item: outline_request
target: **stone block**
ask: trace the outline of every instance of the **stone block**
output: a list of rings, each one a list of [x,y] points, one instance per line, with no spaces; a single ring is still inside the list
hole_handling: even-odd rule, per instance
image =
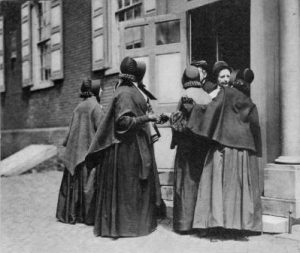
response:
[[[158,141],[154,143],[155,156],[158,169],[169,169],[174,168],[175,154],[175,149],[170,149],[170,145],[172,136],[171,128],[167,127],[160,127],[159,129],[161,136]]]
[[[264,196],[266,197],[282,199],[293,200],[300,200],[300,165],[296,165],[274,164],[268,164],[264,171]]]
[[[292,216],[295,218],[300,218],[300,200],[293,200],[281,199],[265,197],[262,197],[262,206],[263,214],[278,216],[283,217],[288,217],[290,209],[292,212]]]
[[[30,145],[25,148],[19,151],[5,159],[0,162],[0,176],[11,176],[21,174],[35,167],[39,164],[57,155],[57,147],[53,145]]]
[[[161,185],[172,186],[173,186],[174,182],[174,171],[171,169],[166,169],[164,170],[158,170],[160,182]]]
[[[163,201],[164,200],[173,201],[173,186],[161,186],[161,192]]]
[[[271,216],[267,215],[263,215],[262,217],[263,227],[263,232],[272,233],[287,233],[288,231],[288,220],[287,218]]]
[[[173,201],[165,200],[164,201],[166,205],[166,214],[168,218],[172,218],[173,216]]]

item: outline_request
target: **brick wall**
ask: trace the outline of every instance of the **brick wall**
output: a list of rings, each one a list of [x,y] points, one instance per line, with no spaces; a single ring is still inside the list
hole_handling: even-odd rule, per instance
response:
[[[64,79],[55,83],[55,86],[47,89],[33,91],[22,89],[21,78],[21,37],[20,2],[11,4],[6,4],[5,16],[5,35],[6,69],[5,73],[6,79],[6,92],[1,95],[2,115],[2,120],[1,129],[46,128],[68,126],[72,111],[80,101],[79,92],[82,78],[87,77],[94,79],[100,79],[104,76],[102,72],[94,73],[91,70],[91,1],[83,0],[63,0],[63,18],[64,64]],[[17,58],[14,69],[9,65],[10,43],[10,33],[15,30],[17,31]],[[115,77],[107,77],[101,82],[104,89],[104,98],[102,103],[107,104],[110,98],[112,91],[111,85],[114,83]]]

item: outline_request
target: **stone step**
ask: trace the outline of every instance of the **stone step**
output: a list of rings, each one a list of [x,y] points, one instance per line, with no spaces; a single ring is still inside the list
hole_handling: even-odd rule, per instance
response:
[[[57,155],[58,151],[56,146],[52,145],[30,145],[17,152],[5,159],[0,162],[0,176],[9,176],[18,175],[23,173],[35,167],[41,163]]]
[[[173,201],[173,186],[161,186],[161,191],[162,199],[165,200],[169,201]]]
[[[172,169],[158,169],[159,176],[160,182],[161,185],[165,185],[170,186],[174,184],[174,170]]]
[[[166,205],[167,211],[166,209],[167,213],[167,218],[173,218],[173,201],[164,200],[164,201]]]
[[[268,215],[264,215],[262,216],[263,228],[263,232],[272,233],[288,233],[288,218],[274,216]]]
[[[300,218],[300,200],[283,199],[277,198],[265,197],[261,197],[262,201],[262,204],[263,214],[275,216],[284,217],[288,217],[289,213],[289,211],[292,211],[292,216],[295,218]]]

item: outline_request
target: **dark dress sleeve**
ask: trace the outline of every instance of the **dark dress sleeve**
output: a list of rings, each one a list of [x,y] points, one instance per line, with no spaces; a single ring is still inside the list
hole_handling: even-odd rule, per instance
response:
[[[252,109],[249,114],[249,119],[250,127],[254,140],[256,151],[256,155],[260,157],[262,156],[262,146],[261,135],[261,131],[259,121],[258,111],[256,106],[253,106]]]
[[[135,102],[132,94],[125,92],[123,92],[118,95],[115,106],[115,116],[116,132],[119,137],[123,135],[132,134],[133,134],[138,130],[144,127],[146,123],[150,121],[148,116],[146,115],[138,115],[137,110],[137,106]]]

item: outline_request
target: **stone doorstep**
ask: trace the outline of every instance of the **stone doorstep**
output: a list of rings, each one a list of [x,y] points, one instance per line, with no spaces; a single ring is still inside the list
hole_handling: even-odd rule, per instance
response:
[[[261,197],[262,201],[262,206],[263,214],[287,218],[291,209],[292,213],[292,217],[296,218],[300,218],[300,200],[297,199],[293,200],[281,199],[277,198]]]
[[[160,183],[161,185],[172,186],[174,183],[174,170],[172,169],[158,169]]]
[[[288,218],[279,217],[268,215],[264,215],[262,216],[263,226],[263,232],[270,233],[288,233]]]
[[[300,225],[295,225],[292,227],[293,231],[292,234],[287,234],[288,232],[288,218],[279,217],[268,215],[264,215],[262,216],[263,228],[263,232],[268,233],[282,234],[282,238],[287,239],[293,239],[298,238],[299,242],[300,240]],[[165,203],[167,208],[167,218],[172,219],[173,217],[173,201],[168,200],[164,200]]]
[[[271,164],[267,164],[267,166],[264,170],[264,194],[266,197],[282,199],[300,199],[300,166],[298,165]]]

